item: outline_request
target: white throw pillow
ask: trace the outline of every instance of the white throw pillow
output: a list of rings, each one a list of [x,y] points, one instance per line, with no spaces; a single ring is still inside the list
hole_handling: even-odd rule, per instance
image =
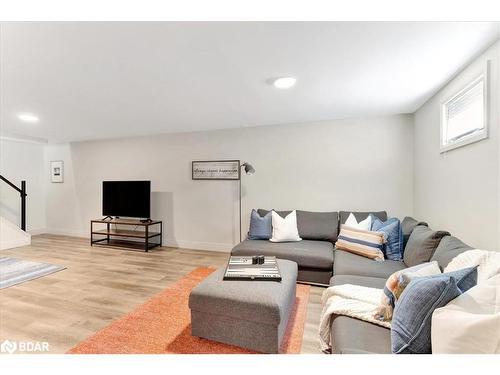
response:
[[[299,235],[297,225],[297,218],[295,210],[290,213],[284,218],[274,211],[272,211],[272,238],[269,240],[272,242],[294,242],[302,240]]]
[[[500,273],[482,283],[473,287],[443,307],[436,309],[432,315],[431,334],[432,352],[439,354],[477,354],[481,353],[492,354],[500,354]]]
[[[344,224],[346,226],[357,229],[366,230],[370,231],[371,229],[372,224],[372,220],[370,215],[365,219],[358,223],[353,213],[350,213],[350,214],[348,218]]]

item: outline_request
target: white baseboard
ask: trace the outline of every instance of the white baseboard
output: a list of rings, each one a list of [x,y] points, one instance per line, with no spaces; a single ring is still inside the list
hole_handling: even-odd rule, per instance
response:
[[[31,229],[27,231],[30,235],[35,236],[33,235],[38,235],[47,233],[47,228],[41,228],[39,229]]]
[[[62,229],[47,228],[45,232],[43,233],[49,234],[66,236],[84,238],[89,238],[89,233],[86,233],[80,230],[66,229]]]
[[[169,238],[163,240],[163,245],[169,247],[189,249],[222,252],[229,253],[234,246],[234,244],[191,241],[168,239]],[[58,235],[70,236],[74,237],[85,238],[89,238],[89,234],[81,231],[82,230],[75,230],[47,228],[44,233]]]
[[[21,239],[14,240],[2,241],[0,244],[0,250],[12,249],[13,248],[25,246],[29,246],[31,243],[31,238],[23,238]]]
[[[204,242],[178,240],[166,239],[164,242],[164,246],[179,248],[199,250],[203,250],[221,252],[229,253],[234,246],[233,244]]]

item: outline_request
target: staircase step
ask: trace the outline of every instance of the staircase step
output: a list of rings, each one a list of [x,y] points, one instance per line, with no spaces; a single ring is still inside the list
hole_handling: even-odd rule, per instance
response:
[[[10,221],[3,217],[0,217],[0,250],[9,249],[23,246],[27,246],[31,244],[31,235],[22,230],[16,225]]]

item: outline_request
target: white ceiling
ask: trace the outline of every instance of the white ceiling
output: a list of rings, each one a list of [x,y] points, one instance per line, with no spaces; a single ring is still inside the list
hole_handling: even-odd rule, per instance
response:
[[[409,23],[275,22],[269,23],[247,22],[187,22],[144,23],[10,23],[1,25],[1,131],[60,142],[172,132],[206,130],[304,122],[340,118],[414,112],[462,67],[499,37],[499,23]],[[266,82],[269,78],[289,75],[297,77],[297,85],[289,90],[277,90]],[[16,116],[18,112],[29,112],[41,117],[38,124],[21,123]]]

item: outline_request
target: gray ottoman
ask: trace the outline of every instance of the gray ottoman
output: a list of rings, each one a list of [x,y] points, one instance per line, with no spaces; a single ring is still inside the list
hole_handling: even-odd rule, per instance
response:
[[[297,263],[286,260],[278,260],[278,264],[282,278],[282,282],[266,281],[223,281],[224,268],[219,269],[209,276],[191,291],[189,305],[191,312],[192,335],[242,347],[265,353],[278,353],[296,296]]]

